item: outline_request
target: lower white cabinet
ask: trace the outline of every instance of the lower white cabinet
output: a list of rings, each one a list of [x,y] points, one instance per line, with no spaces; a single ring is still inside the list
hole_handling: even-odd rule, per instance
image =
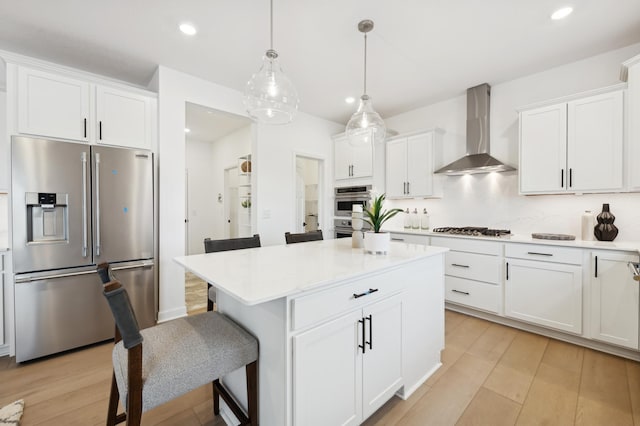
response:
[[[591,338],[613,344],[637,350],[639,349],[639,343],[640,283],[634,281],[628,266],[628,262],[638,262],[638,256],[631,253],[598,251],[600,252],[592,252],[591,263],[592,267],[591,284]]]
[[[0,252],[0,345],[5,344],[4,329],[4,294],[5,272],[5,264],[6,258],[4,254]]]
[[[505,316],[563,331],[576,334],[582,334],[582,267],[577,265],[507,258],[505,276]]]
[[[344,315],[336,319],[313,328],[293,338],[293,410],[294,424],[307,425],[357,425],[383,405],[402,385],[402,296],[398,294]]]

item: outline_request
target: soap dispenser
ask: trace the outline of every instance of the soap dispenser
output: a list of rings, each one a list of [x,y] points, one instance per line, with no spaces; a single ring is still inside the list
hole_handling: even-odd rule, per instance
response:
[[[404,228],[407,229],[411,229],[412,225],[411,217],[410,212],[408,207],[405,212],[404,219]]]
[[[426,209],[424,207],[421,219],[421,229],[424,230],[428,230],[429,228],[429,215]]]
[[[420,218],[417,211],[417,208],[414,208],[411,221],[411,227],[414,229],[419,229],[420,227]]]

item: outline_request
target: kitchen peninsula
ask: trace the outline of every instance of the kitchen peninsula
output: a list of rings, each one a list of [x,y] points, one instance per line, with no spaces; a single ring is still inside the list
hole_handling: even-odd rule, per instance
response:
[[[395,394],[406,399],[440,366],[440,352],[444,347],[444,254],[448,249],[393,242],[388,255],[372,255],[351,247],[350,238],[178,257],[177,262],[218,289],[218,310],[236,320],[259,339],[259,418],[262,425],[360,424]],[[239,370],[224,378],[234,395],[244,396],[244,370]]]

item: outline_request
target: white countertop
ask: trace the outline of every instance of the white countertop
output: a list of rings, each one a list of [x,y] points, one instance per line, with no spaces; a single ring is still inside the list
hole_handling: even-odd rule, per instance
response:
[[[396,242],[391,242],[390,251],[387,255],[374,255],[365,253],[363,249],[353,249],[349,238],[285,245],[176,257],[174,260],[202,279],[213,284],[216,288],[227,293],[246,305],[253,305],[300,293],[361,275],[387,269],[422,258],[440,254],[449,249]]]
[[[611,242],[603,241],[587,241],[578,239],[574,240],[557,240],[535,239],[531,237],[531,234],[512,234],[509,236],[496,237],[482,236],[470,236],[442,233],[438,233],[430,231],[406,229],[389,229],[388,232],[414,235],[419,235],[435,237],[457,238],[466,239],[493,241],[507,243],[521,243],[560,246],[599,250],[611,250],[640,252],[640,242],[624,241],[615,241]]]

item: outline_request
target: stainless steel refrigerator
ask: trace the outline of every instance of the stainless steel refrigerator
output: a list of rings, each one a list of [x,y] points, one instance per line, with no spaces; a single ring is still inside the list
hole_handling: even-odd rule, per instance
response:
[[[99,146],[14,136],[12,140],[12,226],[15,292],[16,361],[20,362],[105,340],[113,337],[114,323],[95,271],[97,263],[109,262],[116,277],[127,289],[141,328],[155,324],[157,311],[154,257],[154,191],[153,154],[148,151]]]

